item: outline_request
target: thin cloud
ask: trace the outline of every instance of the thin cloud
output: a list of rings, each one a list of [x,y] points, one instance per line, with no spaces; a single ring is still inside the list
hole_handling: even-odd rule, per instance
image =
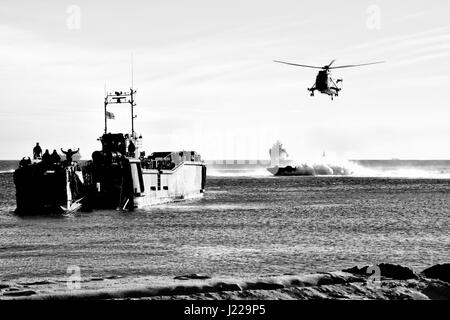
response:
[[[408,14],[395,20],[395,23],[399,23],[408,22],[412,20],[416,20],[432,14],[434,12],[431,10],[424,10],[426,11],[422,11]]]

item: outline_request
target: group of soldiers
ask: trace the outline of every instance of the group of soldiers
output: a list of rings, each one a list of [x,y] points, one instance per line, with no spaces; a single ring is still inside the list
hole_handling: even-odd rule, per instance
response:
[[[49,164],[53,164],[61,162],[61,158],[55,149],[53,151],[51,154],[47,148],[42,155],[42,149],[37,142],[36,145],[33,149],[33,159],[36,160],[41,159],[42,163]],[[79,152],[79,149],[73,152],[71,148],[65,151],[61,148],[62,153],[64,153],[66,157],[65,164],[71,164],[73,160],[73,155]],[[28,158],[24,158],[20,161],[19,165],[23,166],[31,164],[31,160],[28,156]]]

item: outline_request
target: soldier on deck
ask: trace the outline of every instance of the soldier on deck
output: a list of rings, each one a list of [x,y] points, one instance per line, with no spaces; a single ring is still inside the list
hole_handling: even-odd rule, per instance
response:
[[[136,148],[133,142],[133,141],[130,140],[128,147],[128,153],[130,157],[134,157],[135,156],[135,152]]]
[[[72,149],[67,149],[69,150],[65,151],[61,148],[61,150],[66,156],[66,162],[69,164],[71,164],[73,160],[72,157],[75,154],[79,152],[79,148],[78,147],[77,151],[72,151]]]
[[[54,163],[59,163],[61,161],[61,157],[60,157],[55,149],[54,149],[51,155],[51,162]]]
[[[33,149],[33,159],[35,160],[41,157],[42,153],[42,150],[38,142],[37,142],[35,147]]]
[[[47,148],[45,152],[42,156],[42,162],[45,163],[50,163],[51,161],[51,156],[48,149]]]
[[[20,162],[19,161],[19,165],[20,167],[24,167],[30,165],[31,165],[32,162],[31,161],[30,157],[25,158],[24,156]]]

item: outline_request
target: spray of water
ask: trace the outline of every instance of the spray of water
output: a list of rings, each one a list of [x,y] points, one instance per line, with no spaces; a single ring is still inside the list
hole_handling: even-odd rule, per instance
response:
[[[270,149],[271,167],[275,168],[273,171],[278,173],[277,168],[282,168],[283,172],[288,174],[318,176],[344,176],[367,177],[381,177],[404,178],[427,178],[450,179],[450,166],[447,162],[432,165],[415,162],[414,165],[404,166],[401,162],[393,163],[388,161],[384,163],[380,162],[375,165],[370,163],[363,166],[360,162],[347,160],[326,156],[324,152],[322,157],[314,159],[290,159],[286,151],[278,140]]]
[[[288,173],[288,174],[312,176],[321,175],[351,175],[354,171],[353,165],[348,161],[337,159],[332,159],[324,155],[322,157],[315,159],[290,159],[286,151],[278,140],[272,147],[269,152],[271,160],[271,167],[277,168],[283,168],[284,172]]]
[[[351,175],[358,171],[358,167],[353,163],[349,161],[340,159],[335,159],[324,156],[318,159],[290,160],[290,166],[295,169],[296,172],[301,175],[324,176],[330,175],[335,176]]]

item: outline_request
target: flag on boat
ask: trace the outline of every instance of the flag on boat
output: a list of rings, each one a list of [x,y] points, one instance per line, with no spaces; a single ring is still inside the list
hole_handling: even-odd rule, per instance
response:
[[[115,119],[115,115],[111,112],[106,111],[106,118],[109,119]]]

